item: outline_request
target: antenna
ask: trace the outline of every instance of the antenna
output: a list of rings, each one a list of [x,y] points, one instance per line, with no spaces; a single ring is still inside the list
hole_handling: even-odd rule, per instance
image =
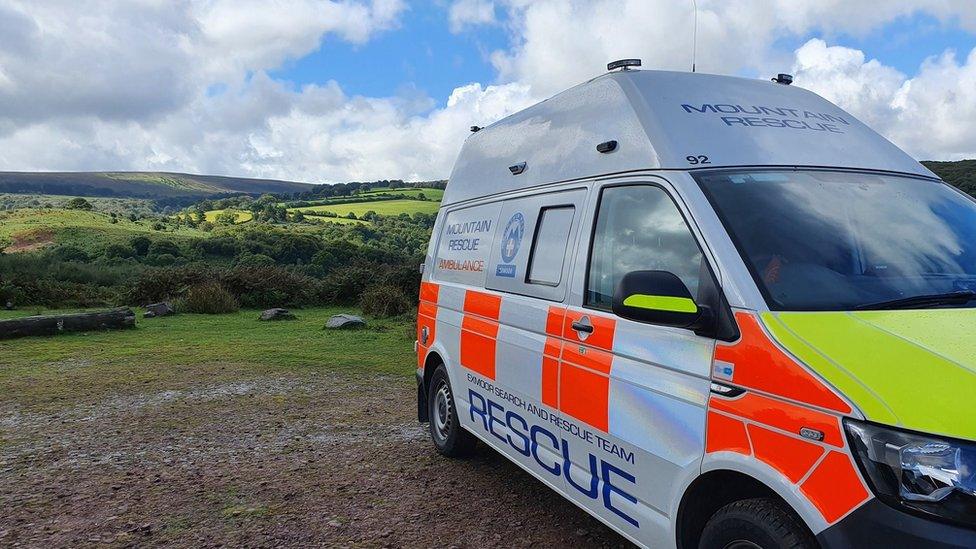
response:
[[[693,43],[693,57],[692,72],[695,73],[696,71],[697,45],[698,19],[698,9],[697,0],[692,0],[694,7],[694,20]]]

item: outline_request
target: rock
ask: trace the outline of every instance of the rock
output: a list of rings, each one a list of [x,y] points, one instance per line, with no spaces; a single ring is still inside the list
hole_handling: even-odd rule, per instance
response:
[[[144,314],[144,318],[152,318],[172,315],[176,312],[168,302],[161,302],[159,303],[150,304],[145,306],[146,311]]]
[[[353,329],[367,326],[365,320],[361,317],[349,314],[339,314],[331,316],[325,325],[325,329]]]
[[[259,318],[260,321],[294,320],[298,319],[295,315],[286,309],[280,308],[272,308],[262,312]]]
[[[12,310],[14,309],[14,305],[12,301],[8,300],[5,304],[4,308],[7,310]]]

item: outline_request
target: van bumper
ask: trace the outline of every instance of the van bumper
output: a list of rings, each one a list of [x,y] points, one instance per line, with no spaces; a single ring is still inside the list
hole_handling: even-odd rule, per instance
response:
[[[817,538],[823,548],[894,547],[922,547],[939,549],[976,547],[976,529],[968,529],[920,517],[894,509],[875,498],[859,508],[837,523],[820,533]]]

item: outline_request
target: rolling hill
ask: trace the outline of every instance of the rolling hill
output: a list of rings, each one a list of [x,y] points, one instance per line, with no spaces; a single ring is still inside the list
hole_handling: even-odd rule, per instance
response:
[[[316,186],[308,183],[274,180],[158,172],[0,172],[0,193],[23,193],[93,197],[120,197],[153,199],[187,197],[203,197],[234,193],[257,195],[268,193],[293,193],[313,190]]]
[[[946,182],[971,195],[976,196],[976,160],[962,160],[960,161],[948,161],[944,162],[934,161],[923,161],[922,164],[932,171]]]

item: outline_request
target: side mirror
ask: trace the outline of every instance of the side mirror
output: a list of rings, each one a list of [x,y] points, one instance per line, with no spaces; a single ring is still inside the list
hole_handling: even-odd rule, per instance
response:
[[[713,316],[708,306],[698,306],[686,285],[673,273],[662,271],[633,271],[625,275],[618,284],[612,300],[612,310],[617,316],[631,320],[681,328],[700,330],[712,321]]]

